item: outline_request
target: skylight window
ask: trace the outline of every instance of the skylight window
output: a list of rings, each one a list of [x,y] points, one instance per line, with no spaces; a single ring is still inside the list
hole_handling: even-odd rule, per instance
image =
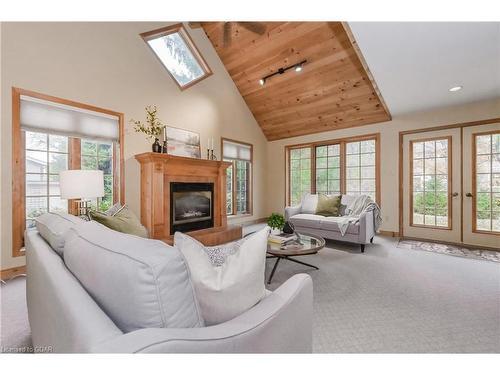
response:
[[[207,77],[212,74],[210,69],[184,28],[181,23],[176,25],[170,26],[141,34],[145,41],[153,51],[175,81],[181,89],[185,89]]]

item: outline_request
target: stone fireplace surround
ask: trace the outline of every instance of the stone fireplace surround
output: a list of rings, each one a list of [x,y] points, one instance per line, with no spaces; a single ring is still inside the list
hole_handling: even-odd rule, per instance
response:
[[[227,226],[226,205],[225,199],[226,193],[226,170],[231,164],[227,162],[198,159],[149,152],[136,155],[136,160],[141,164],[141,222],[147,229],[151,238],[158,239],[170,244],[173,242],[173,236],[170,232],[171,220],[171,183],[177,182],[194,183],[213,183],[212,213],[213,217],[213,227],[192,231],[187,231],[187,233],[197,239],[205,245],[211,246],[236,240],[241,238],[241,226]]]

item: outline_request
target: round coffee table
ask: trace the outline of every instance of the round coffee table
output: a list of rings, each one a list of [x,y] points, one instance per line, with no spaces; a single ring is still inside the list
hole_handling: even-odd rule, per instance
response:
[[[283,246],[277,243],[268,243],[267,251],[268,255],[267,258],[276,258],[276,260],[267,283],[270,284],[279,263],[281,259],[285,259],[297,263],[319,270],[319,267],[291,258],[294,257],[315,254],[325,246],[325,239],[319,236],[305,233],[298,233],[300,242],[290,244],[290,245]]]

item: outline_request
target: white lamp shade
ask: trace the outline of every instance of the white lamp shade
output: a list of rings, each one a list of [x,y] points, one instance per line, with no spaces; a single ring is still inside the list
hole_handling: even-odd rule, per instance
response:
[[[68,170],[60,172],[60,184],[61,198],[66,199],[91,199],[104,196],[104,186],[103,171],[99,170]]]

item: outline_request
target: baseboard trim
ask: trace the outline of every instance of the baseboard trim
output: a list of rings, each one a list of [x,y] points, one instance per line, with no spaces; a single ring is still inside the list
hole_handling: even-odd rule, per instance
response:
[[[469,249],[487,250],[500,252],[500,249],[496,248],[481,246],[477,245],[473,245],[461,243],[436,240],[423,238],[402,236],[400,239],[403,240],[409,240],[434,243],[463,247]]]
[[[399,232],[387,231],[381,230],[377,233],[382,236],[393,237],[399,237]]]
[[[5,281],[10,279],[21,274],[25,274],[26,272],[26,266],[21,266],[19,267],[15,267],[3,270],[0,271],[0,279]]]

